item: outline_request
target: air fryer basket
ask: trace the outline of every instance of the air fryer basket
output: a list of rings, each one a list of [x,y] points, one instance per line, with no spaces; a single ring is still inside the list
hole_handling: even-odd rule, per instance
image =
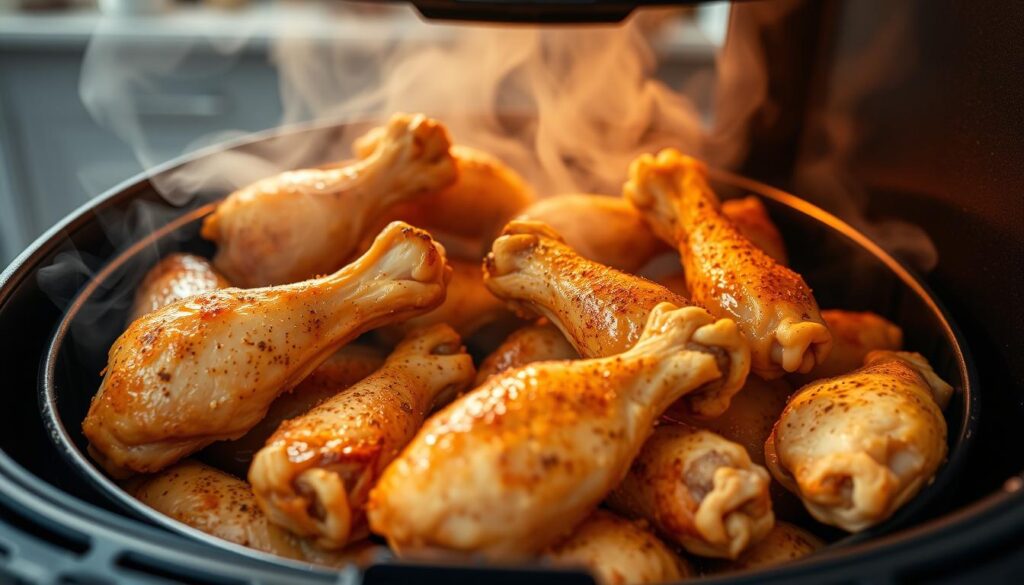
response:
[[[50,254],[63,233],[84,229],[95,231],[112,217],[123,218],[141,205],[160,218],[152,231],[89,249],[96,272],[66,285],[64,291],[78,290],[59,322],[48,346],[39,381],[39,401],[48,435],[73,468],[82,473],[96,491],[135,516],[203,542],[278,566],[306,566],[214,539],[155,512],[135,501],[104,475],[85,455],[85,441],[80,429],[90,399],[98,387],[107,349],[122,329],[133,289],[148,267],[168,252],[183,250],[209,255],[212,248],[197,235],[199,221],[212,207],[211,198],[200,198],[182,208],[171,207],[157,194],[149,180],[141,178],[125,184],[82,209],[59,230],[49,234]],[[956,395],[946,413],[949,424],[950,458],[933,483],[890,520],[870,531],[840,540],[829,551],[787,569],[856,550],[876,549],[875,539],[890,540],[882,537],[939,512],[966,455],[977,419],[977,391],[968,355],[947,314],[919,279],[863,236],[839,220],[797,198],[761,184],[716,170],[712,176],[715,189],[726,198],[754,193],[761,196],[786,239],[793,266],[802,273],[814,289],[822,307],[873,310],[903,326],[907,347],[927,355],[938,373],[956,388]],[[353,135],[353,127],[340,125],[288,130],[229,145],[239,152],[261,149],[278,140],[297,140],[324,147],[305,149],[318,155],[304,164],[314,165],[344,158],[339,137]],[[161,172],[170,172],[191,161],[216,153],[220,149],[211,149],[166,166]],[[50,284],[48,293],[61,288]]]

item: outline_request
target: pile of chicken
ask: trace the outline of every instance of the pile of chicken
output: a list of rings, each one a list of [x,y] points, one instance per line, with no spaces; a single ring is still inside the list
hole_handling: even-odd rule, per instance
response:
[[[270,177],[229,195],[205,221],[200,234],[218,245],[214,261],[177,253],[158,263],[141,284],[128,328],[111,347],[105,375],[83,425],[92,456],[142,502],[188,525],[230,541],[307,562],[336,565],[359,558],[379,536],[401,557],[542,562],[586,566],[605,584],[673,581],[695,574],[694,557],[705,572],[782,563],[820,548],[818,538],[775,517],[796,518],[791,492],[818,521],[854,532],[882,522],[927,484],[947,455],[943,409],[952,392],[921,355],[900,351],[901,331],[879,315],[820,309],[801,276],[788,268],[782,240],[757,198],[719,203],[701,163],[674,150],[641,156],[631,166],[622,196],[564,195],[537,200],[517,174],[487,154],[451,144],[443,125],[422,115],[398,115],[354,143],[355,160]],[[664,270],[666,254],[677,258],[674,270]]]

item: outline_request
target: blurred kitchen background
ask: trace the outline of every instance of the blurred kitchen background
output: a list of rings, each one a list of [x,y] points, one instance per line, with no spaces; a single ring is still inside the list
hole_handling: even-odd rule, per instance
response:
[[[273,128],[283,123],[282,91],[272,48],[282,34],[329,39],[334,46],[363,45],[396,35],[444,35],[449,28],[425,25],[413,9],[403,3],[378,3],[232,0],[0,0],[0,267],[5,266],[35,238],[81,204],[162,161],[169,160],[218,138]],[[713,70],[715,56],[725,38],[729,6],[715,2],[695,9],[662,10],[657,17],[663,30],[655,39],[660,76],[670,84]],[[105,89],[83,83],[83,65],[89,52],[111,49],[121,51],[105,59],[130,58],[136,68],[148,52],[165,58],[153,60],[154,68],[175,65],[140,82],[122,84],[140,95],[122,96],[145,128],[144,152],[131,128],[119,127],[112,112],[89,107],[88,95]],[[134,74],[129,66],[122,73]]]

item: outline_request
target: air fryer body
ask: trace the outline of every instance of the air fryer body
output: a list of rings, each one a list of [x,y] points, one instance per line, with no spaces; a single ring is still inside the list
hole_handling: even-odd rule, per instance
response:
[[[1024,408],[1024,308],[1024,107],[1024,66],[1020,44],[1024,36],[1024,9],[1015,5],[961,1],[807,0],[765,0],[735,4],[729,34],[754,34],[769,67],[768,97],[746,128],[750,146],[737,166],[741,173],[793,192],[841,215],[854,210],[867,226],[891,225],[893,218],[919,227],[929,236],[938,262],[908,255],[960,326],[978,371],[979,430],[959,483],[931,526],[894,535],[868,561],[855,554],[825,555],[802,566],[798,572],[740,576],[735,582],[1019,582],[1024,576]],[[107,203],[99,202],[86,214],[45,235],[0,276],[0,350],[6,401],[0,420],[0,582],[9,577],[45,582],[69,575],[99,583],[180,577],[185,566],[193,582],[226,583],[357,582],[360,576],[296,571],[226,554],[127,517],[62,464],[41,421],[35,392],[41,359],[62,311],[52,299],[69,300],[111,253],[96,217]],[[362,576],[367,583],[432,582],[480,582],[481,575],[452,569],[381,565]],[[81,279],[44,293],[39,283],[48,278],[34,261],[74,253],[86,268]],[[588,582],[582,574],[487,573],[488,582]],[[17,289],[2,289],[18,279]]]

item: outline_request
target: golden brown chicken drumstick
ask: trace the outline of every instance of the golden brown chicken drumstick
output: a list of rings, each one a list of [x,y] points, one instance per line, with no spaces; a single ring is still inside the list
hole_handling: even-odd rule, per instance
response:
[[[635,208],[622,199],[601,195],[567,194],[543,199],[523,210],[518,219],[542,222],[550,226],[580,255],[590,260],[627,272],[634,272],[658,253],[667,250],[667,246],[653,234]]]
[[[268,178],[233,193],[204,221],[201,235],[219,244],[214,264],[235,284],[246,288],[295,282],[335,271],[351,258],[362,238],[379,225],[377,220],[385,210],[397,203],[451,184],[456,176],[446,131],[440,123],[421,115],[396,114],[381,131],[373,152],[364,159],[346,166],[292,171]]]
[[[789,265],[784,243],[778,230],[768,215],[764,206],[756,196],[751,195],[745,198],[724,201],[721,208],[722,214],[731,221],[738,231],[752,243],[784,266]],[[678,254],[657,256],[647,265],[641,273],[676,293],[686,297],[690,295]],[[671,261],[671,268],[667,273],[662,263]]]
[[[607,511],[598,509],[573,530],[569,537],[547,550],[543,556],[557,565],[584,567],[593,573],[600,585],[640,585],[675,582],[697,576],[693,568],[640,523],[627,520]]]
[[[756,376],[749,376],[742,389],[733,396],[728,409],[722,415],[712,418],[697,417],[690,413],[684,402],[675,403],[666,411],[664,418],[669,421],[686,424],[711,431],[744,447],[755,464],[764,465],[764,442],[771,433],[793,390],[784,379],[764,380]]]
[[[766,253],[782,266],[788,265],[788,258],[783,240],[779,231],[769,216],[762,202],[757,196],[751,195],[743,198],[727,200],[721,203],[721,212],[746,239]]]
[[[263,418],[271,402],[281,393],[289,391],[338,348],[367,330],[423,313],[443,302],[447,269],[442,249],[424,232],[397,221],[383,230],[368,253],[333,275],[296,284],[252,290],[228,289],[207,293],[166,306],[135,321],[110,349],[105,376],[82,426],[94,455],[112,472],[153,472],[218,440],[239,438]]]
[[[558,328],[546,322],[524,327],[514,332],[493,352],[482,361],[477,373],[476,384],[480,385],[491,376],[538,361],[565,360],[579,359],[579,355]]]
[[[509,220],[534,201],[535,196],[529,185],[514,171],[497,158],[482,151],[461,145],[452,145],[450,152],[454,159],[457,178],[455,182],[443,188],[397,205],[385,214],[389,220],[400,220],[435,231],[471,240],[492,237]],[[354,143],[353,147],[357,156],[365,158],[371,155],[384,133],[379,129],[369,133]]]
[[[164,258],[148,271],[136,292],[132,308],[129,313],[129,322],[176,301],[210,291],[230,287],[230,283],[216,271],[207,259],[192,254],[174,253]]]
[[[657,284],[582,258],[563,242],[558,234],[542,223],[516,220],[510,223],[495,242],[485,262],[485,282],[492,292],[523,313],[534,313],[544,316],[560,329],[581,355],[589,358],[611,356],[625,351],[635,344],[643,329],[651,309],[663,301],[679,306],[687,304],[686,300]],[[731,396],[743,385],[749,365],[737,364],[731,371],[737,376],[714,388],[686,395],[685,400],[693,412],[705,416],[715,416],[727,409]]]
[[[301,415],[320,403],[372,374],[384,363],[386,355],[384,351],[372,346],[356,344],[349,344],[334,353],[291,391],[280,396],[271,403],[266,415],[242,437],[234,440],[217,442],[202,450],[202,459],[221,469],[242,477],[247,475],[252,459],[256,452],[263,448],[267,440],[284,421]]]
[[[832,349],[825,361],[817,365],[807,374],[792,374],[787,378],[799,385],[804,385],[812,381],[848,373],[860,367],[868,353],[875,350],[900,350],[902,346],[902,330],[895,324],[872,312],[858,312],[832,309],[821,311],[821,315],[829,328],[834,342]]]
[[[639,209],[659,236],[679,248],[691,298],[717,316],[733,318],[751,343],[753,372],[765,378],[778,377],[787,372],[807,372],[827,357],[831,344],[831,336],[821,317],[814,297],[800,275],[781,265],[747,239],[720,211],[719,204],[706,179],[706,169],[703,164],[672,149],[665,149],[656,157],[644,154],[631,164],[629,180],[624,187],[624,196]]]
[[[809,555],[824,547],[825,543],[815,536],[804,530],[791,524],[777,521],[767,536],[751,547],[735,560],[718,560],[707,563],[707,569],[714,574],[769,567],[784,564]]]
[[[368,509],[371,530],[386,537],[398,554],[419,555],[442,549],[454,553],[478,553],[490,559],[517,559],[540,552],[585,518],[622,478],[662,410],[684,394],[736,378],[735,369],[746,362],[748,350],[732,321],[715,321],[705,311],[692,307],[677,308],[666,302],[654,308],[641,338],[631,350],[617,356],[587,360],[537,363],[493,377],[430,418],[398,458],[386,470],[372,492]]]
[[[126,486],[127,491],[146,505],[176,520],[201,531],[224,540],[287,558],[335,567],[360,560],[367,551],[365,546],[337,552],[321,550],[309,541],[297,537],[270,523],[258,505],[248,483],[206,465],[190,460],[185,460],[155,475],[136,478]]]
[[[293,533],[314,538],[323,548],[336,549],[365,534],[364,506],[369,491],[384,468],[416,433],[428,413],[436,404],[451,398],[470,384],[475,374],[471,357],[464,352],[459,335],[448,325],[440,324],[410,334],[395,350],[377,372],[298,417],[285,422],[256,455],[249,472],[249,478],[260,505],[273,522],[287,528]]]
[[[765,457],[773,476],[784,486],[799,495],[808,511],[819,521],[854,532],[867,528],[887,518],[929,482],[947,454],[946,425],[942,412],[952,393],[952,388],[937,376],[923,357],[915,353],[878,351],[867,355],[864,367],[844,376],[817,381],[799,390],[789,402],[765,446]]]
[[[711,432],[680,424],[667,424],[657,428],[633,463],[624,481],[612,492],[607,501],[613,509],[627,516],[647,519],[661,533],[694,554],[711,557],[734,558],[769,532],[775,522],[769,493],[770,477],[765,469],[753,463],[743,447]]]
[[[469,337],[482,328],[498,321],[516,321],[516,317],[506,308],[505,304],[488,290],[484,283],[480,261],[472,262],[456,260],[449,260],[449,265],[452,269],[452,275],[447,285],[445,302],[437,308],[423,315],[381,329],[375,332],[376,338],[389,345],[399,342],[409,331],[439,323],[448,323],[464,338]]]

